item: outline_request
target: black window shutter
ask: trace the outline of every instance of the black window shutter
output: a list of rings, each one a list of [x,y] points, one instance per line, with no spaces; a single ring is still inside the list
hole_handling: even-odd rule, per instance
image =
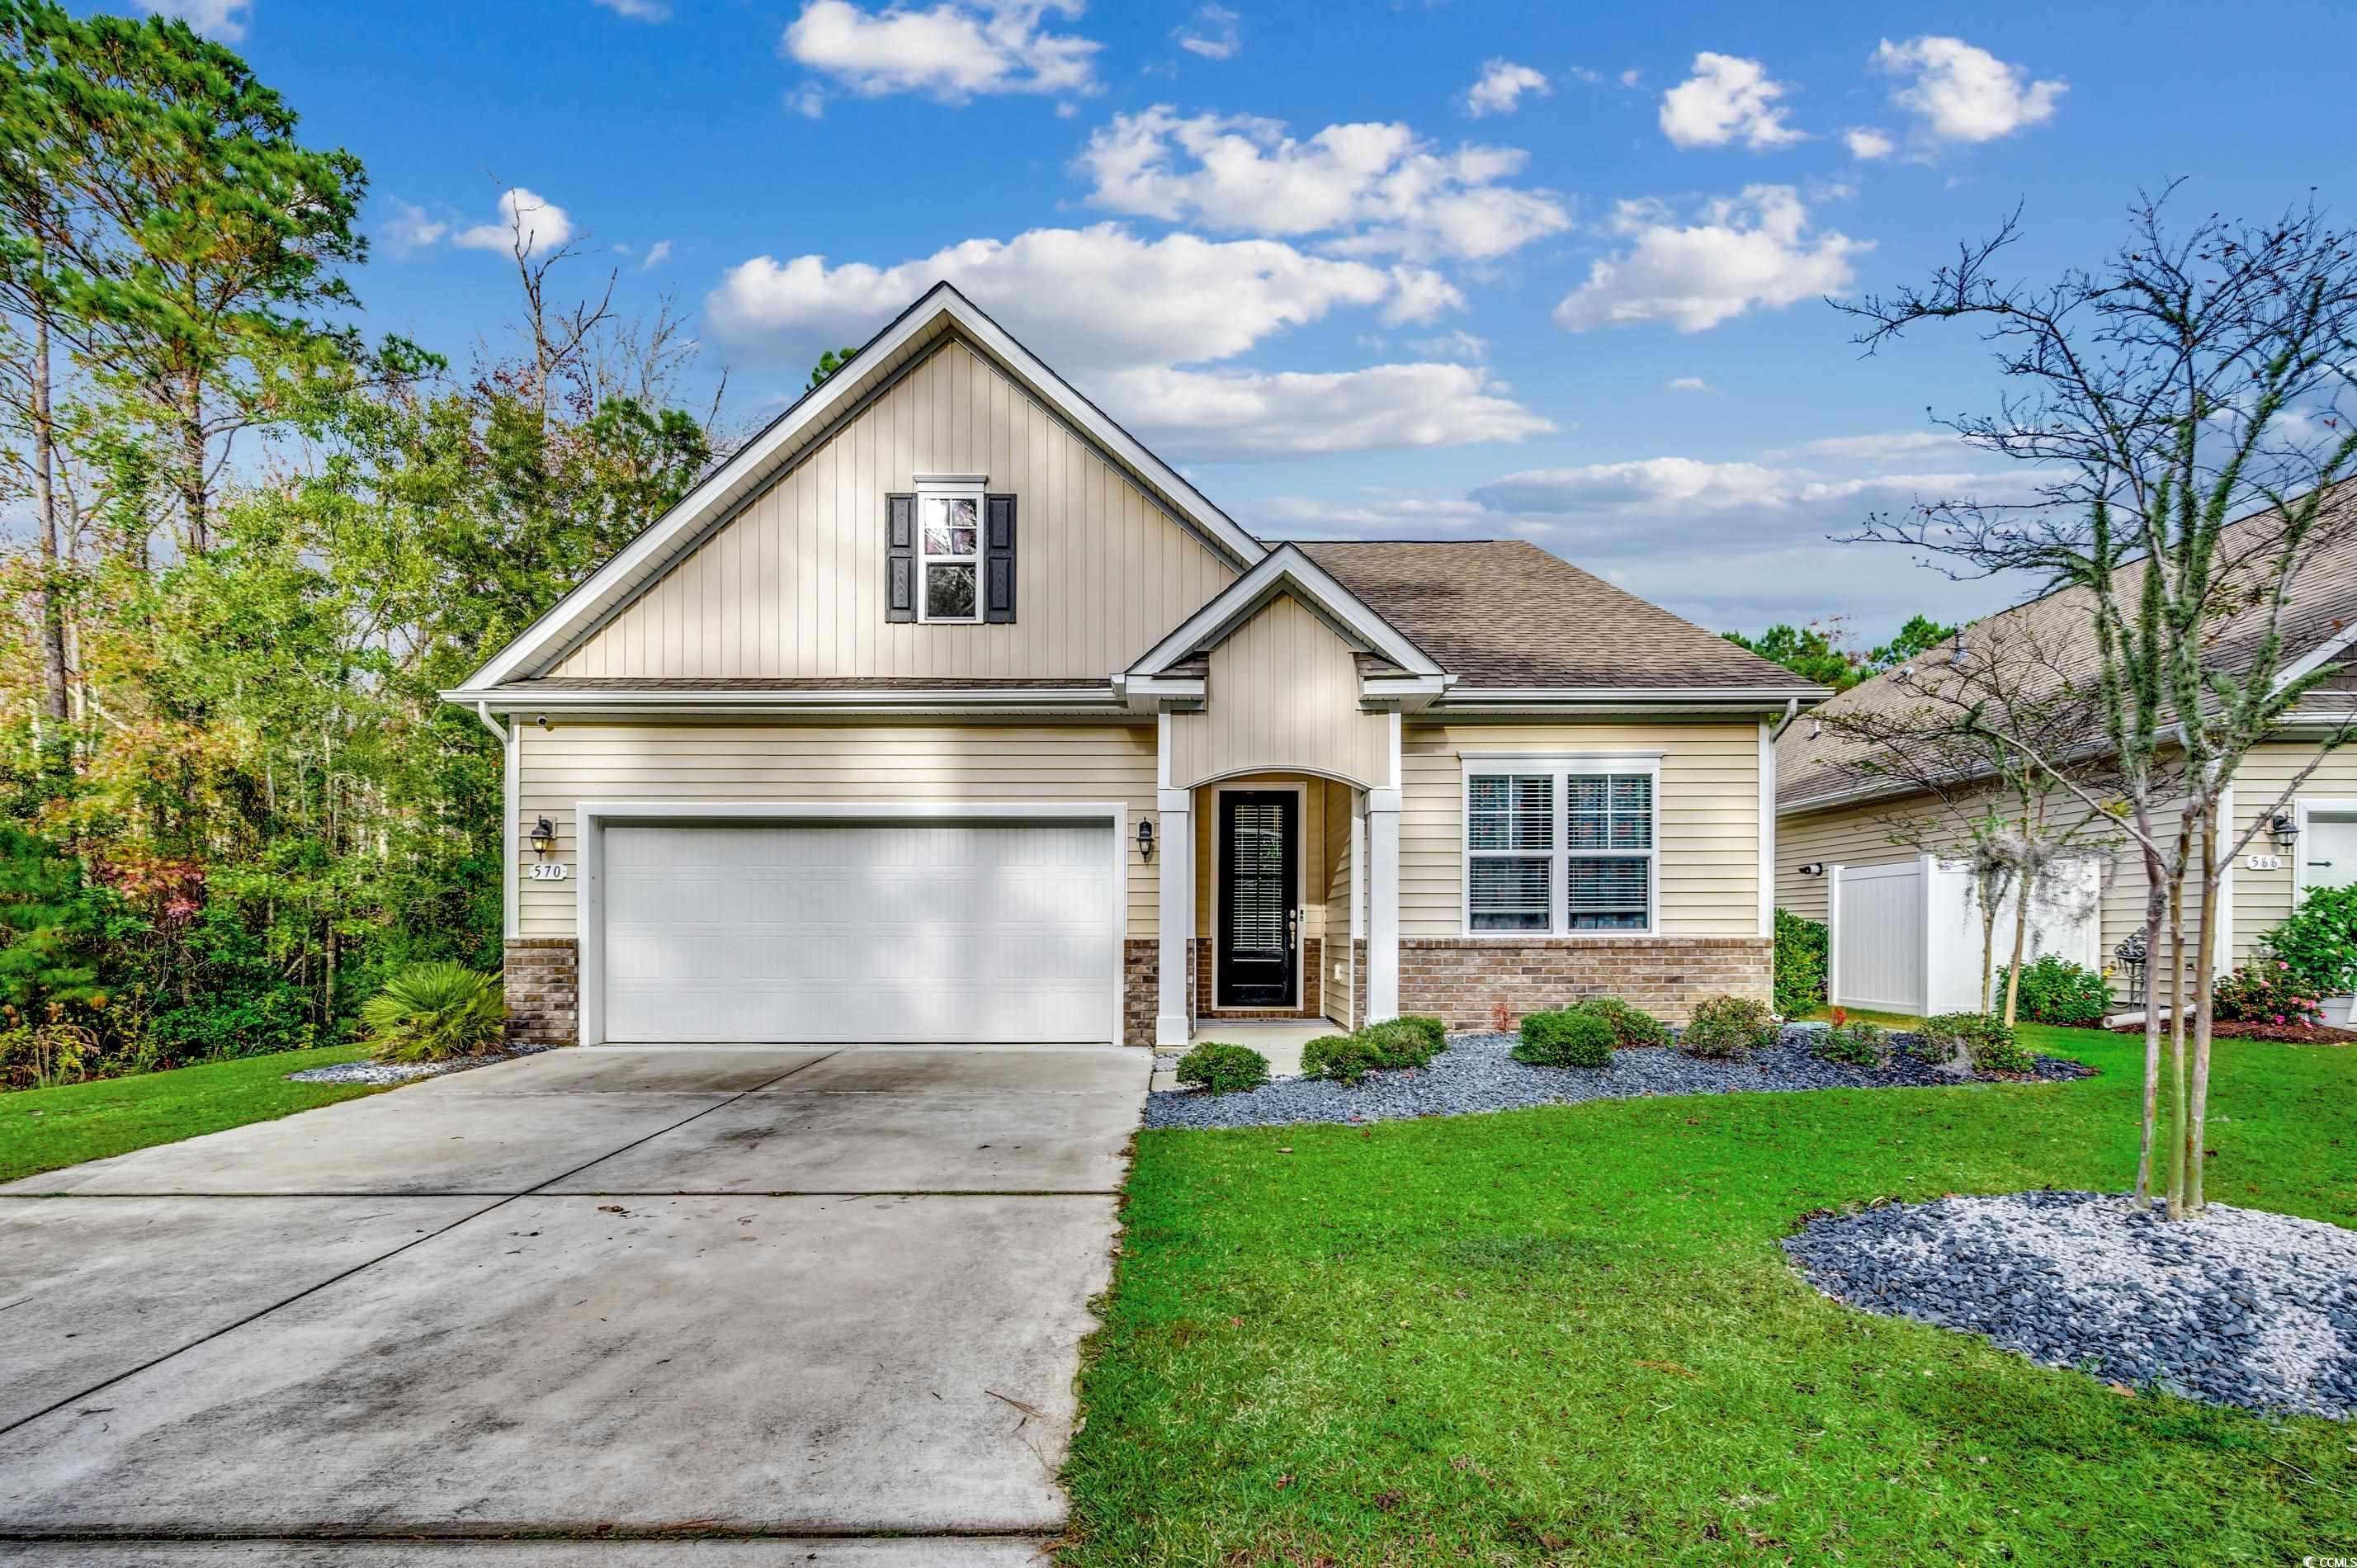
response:
[[[1016,555],[1017,500],[1014,495],[990,495],[985,497],[985,620],[989,623],[1013,623],[1016,618]]]
[[[916,599],[915,496],[895,493],[888,496],[888,588],[887,622],[914,622],[917,618]]]

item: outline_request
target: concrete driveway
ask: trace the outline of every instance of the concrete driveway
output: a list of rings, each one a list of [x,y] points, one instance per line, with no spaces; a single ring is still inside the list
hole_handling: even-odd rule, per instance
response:
[[[27,1179],[0,1192],[0,1562],[337,1563],[438,1562],[888,1568],[1026,1562],[1065,1515],[1056,1477],[1074,1416],[1077,1349],[1109,1274],[1117,1190],[1148,1077],[1148,1053],[1114,1047],[680,1047],[564,1050]]]

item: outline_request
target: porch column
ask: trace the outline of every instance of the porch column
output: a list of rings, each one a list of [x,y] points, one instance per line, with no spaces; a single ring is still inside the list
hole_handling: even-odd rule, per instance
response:
[[[1367,926],[1368,944],[1367,1023],[1380,1022],[1399,1016],[1399,822],[1401,791],[1397,787],[1366,791],[1366,835],[1369,856]]]
[[[1191,825],[1191,790],[1165,788],[1157,790],[1158,849],[1162,858],[1159,884],[1157,1046],[1185,1047],[1191,1035],[1191,1016],[1188,1000],[1189,942],[1193,931],[1195,836]]]

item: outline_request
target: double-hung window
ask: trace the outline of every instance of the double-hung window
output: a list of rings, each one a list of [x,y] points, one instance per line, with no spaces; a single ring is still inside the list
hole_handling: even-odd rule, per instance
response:
[[[1464,768],[1466,928],[1473,933],[1566,933],[1651,930],[1655,894],[1657,761],[1641,758],[1468,760]]]
[[[920,486],[917,498],[920,618],[926,622],[976,622],[982,618],[979,585],[982,560],[983,493],[980,488]]]

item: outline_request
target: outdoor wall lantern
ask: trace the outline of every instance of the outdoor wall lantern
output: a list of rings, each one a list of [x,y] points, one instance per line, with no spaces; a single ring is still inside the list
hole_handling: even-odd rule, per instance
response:
[[[2298,826],[2296,817],[2289,813],[2279,812],[2273,816],[2270,826],[2274,841],[2281,848],[2287,851],[2296,847],[2298,835]]]
[[[1824,864],[1813,862],[1801,865],[1796,869],[1799,875],[1809,876],[1820,876],[1824,875],[1826,868]]]
[[[530,843],[536,853],[544,859],[554,848],[556,841],[555,829],[550,818],[544,814],[537,818],[530,835]]]
[[[1142,818],[1138,823],[1136,838],[1142,861],[1151,862],[1155,842],[1155,829],[1152,820]]]

